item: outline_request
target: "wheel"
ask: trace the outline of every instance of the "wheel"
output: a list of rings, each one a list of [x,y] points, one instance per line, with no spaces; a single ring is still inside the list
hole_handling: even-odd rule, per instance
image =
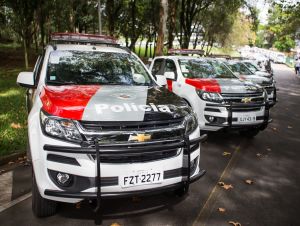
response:
[[[260,131],[260,129],[256,128],[253,128],[249,129],[240,131],[240,135],[248,138],[254,138]]]
[[[174,191],[174,194],[179,197],[183,197],[184,196],[188,193],[189,189],[189,187],[187,186],[183,186],[179,188]]]
[[[57,210],[57,202],[51,200],[45,199],[41,196],[37,187],[34,174],[33,173],[32,180],[32,209],[35,216],[40,217],[47,217],[56,214]]]

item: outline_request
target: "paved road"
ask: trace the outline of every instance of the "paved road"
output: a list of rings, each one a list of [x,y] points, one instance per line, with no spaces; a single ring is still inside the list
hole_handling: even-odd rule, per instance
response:
[[[299,164],[300,158],[300,79],[293,74],[293,70],[283,65],[274,65],[275,75],[279,89],[279,102],[272,110],[273,123],[264,131],[259,134],[255,139],[249,140],[243,138],[236,133],[220,133],[210,134],[208,141],[202,146],[201,159],[201,167],[207,170],[207,174],[192,186],[188,196],[181,199],[166,195],[139,198],[104,201],[104,218],[103,225],[109,225],[116,223],[123,225],[200,225],[215,226],[230,225],[228,221],[238,222],[242,225],[259,226],[293,226],[300,225],[300,219],[298,215],[300,211],[299,201],[300,197],[300,168]],[[59,213],[55,216],[44,219],[36,219],[31,212],[31,197],[26,199],[0,213],[0,219],[1,225],[90,225],[94,225],[94,216],[89,205],[84,202],[79,208],[74,205],[65,204],[61,206]],[[19,167],[13,173],[11,195],[16,198],[30,189],[30,167]],[[233,185],[231,189],[226,190],[218,185],[220,181],[228,185]],[[248,185],[244,180],[251,180],[254,184]],[[220,212],[217,208],[224,208],[226,212]],[[223,156],[223,152],[229,152],[229,155]]]

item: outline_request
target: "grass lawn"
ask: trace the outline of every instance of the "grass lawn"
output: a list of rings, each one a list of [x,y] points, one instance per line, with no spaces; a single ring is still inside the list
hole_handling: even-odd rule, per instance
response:
[[[7,155],[16,152],[25,151],[27,143],[27,115],[25,97],[26,89],[19,87],[16,83],[17,76],[20,71],[25,71],[24,66],[22,49],[15,45],[6,45],[0,44],[0,59],[1,57],[0,66],[0,156]],[[32,66],[36,58],[34,54],[30,56],[30,65]]]
[[[21,70],[20,68],[12,69],[6,69],[0,68],[0,156],[6,155],[18,151],[23,151],[26,149],[27,135],[27,114],[25,104],[25,89],[21,88],[16,85],[16,79],[17,75]]]

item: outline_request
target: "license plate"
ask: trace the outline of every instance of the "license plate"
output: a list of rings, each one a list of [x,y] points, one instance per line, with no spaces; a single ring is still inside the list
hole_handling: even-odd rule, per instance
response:
[[[158,172],[157,170],[153,171],[152,170],[150,171],[141,171],[136,173],[128,174],[130,175],[125,175],[120,177],[120,183],[122,187],[128,187],[141,185],[150,184],[161,183],[163,180],[163,171],[159,170]]]
[[[254,115],[242,115],[244,116],[239,116],[238,118],[238,122],[241,123],[248,123],[255,122],[256,120],[256,116]]]

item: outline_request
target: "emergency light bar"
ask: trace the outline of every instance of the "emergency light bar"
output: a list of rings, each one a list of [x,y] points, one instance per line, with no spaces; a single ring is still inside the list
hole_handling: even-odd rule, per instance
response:
[[[51,36],[51,40],[54,41],[67,42],[84,43],[99,44],[103,44],[118,45],[116,39],[110,36],[100,35],[91,34],[71,33],[52,33]]]
[[[230,55],[220,54],[212,54],[207,57],[216,58],[220,58],[231,59],[231,56]]]
[[[168,52],[168,54],[174,55],[177,54],[182,55],[195,54],[200,55],[204,55],[204,51],[203,50],[195,49],[169,49]]]

